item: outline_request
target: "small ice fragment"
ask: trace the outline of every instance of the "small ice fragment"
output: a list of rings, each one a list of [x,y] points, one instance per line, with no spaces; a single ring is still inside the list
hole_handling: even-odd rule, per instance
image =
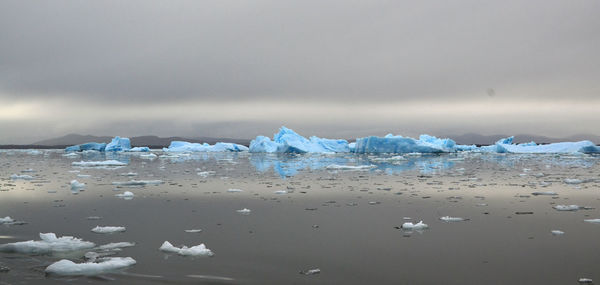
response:
[[[452,217],[448,216],[444,216],[439,219],[446,222],[456,222],[465,221],[466,219],[459,217]]]
[[[138,174],[134,172],[129,172],[127,173],[122,173],[119,175],[124,176],[137,176]]]
[[[214,256],[213,252],[209,249],[203,244],[198,245],[191,247],[183,246],[180,248],[174,247],[169,241],[165,241],[161,246],[159,250],[167,252],[178,253],[176,254],[187,256]]]
[[[236,210],[236,212],[243,214],[250,214],[251,210],[250,209],[244,208],[245,209]]]
[[[191,229],[189,230],[184,230],[185,232],[190,233],[198,233],[202,231],[202,229]]]
[[[30,175],[23,175],[13,174],[9,177],[13,180],[31,180],[34,178]]]
[[[73,251],[92,248],[96,245],[91,242],[81,240],[81,239],[70,236],[64,236],[59,238],[58,239],[54,233],[39,233],[41,241],[35,241],[31,240],[27,241],[4,244],[0,245],[0,252],[11,252],[31,254],[41,254],[55,252],[60,252]]]
[[[413,224],[412,222],[408,222],[404,223],[401,227],[402,229],[413,230],[418,230],[427,229],[428,227],[428,225],[423,223],[421,220],[419,223]]]
[[[63,259],[48,266],[45,270],[46,273],[61,275],[71,276],[92,275],[96,275],[114,271],[117,270],[122,269],[135,264],[136,262],[132,257],[112,257],[110,258],[106,258],[102,261],[98,263],[93,262],[75,263],[67,259]]]
[[[313,275],[318,274],[322,271],[318,268],[314,268],[316,269],[311,269],[305,270],[300,272],[300,274],[307,275]]]
[[[131,181],[123,182],[112,182],[113,185],[122,186],[137,186],[152,185],[156,185],[161,184],[164,182],[161,180],[129,180]]]
[[[102,217],[96,216],[89,216],[85,218],[88,220],[98,220],[102,219]]]
[[[589,278],[580,278],[578,281],[579,283],[584,284],[589,284],[593,283],[593,280]]]
[[[83,167],[89,167],[108,166],[125,166],[128,164],[126,163],[115,160],[107,160],[105,161],[88,161],[72,162],[73,167],[74,166]]]
[[[140,158],[145,159],[153,160],[157,158],[158,157],[157,155],[152,153],[147,153],[149,154],[142,154],[141,153]]]
[[[586,219],[583,221],[590,223],[596,223],[600,224],[600,219]]]
[[[564,183],[569,184],[579,184],[583,182],[582,180],[578,179],[572,179],[566,178],[568,179],[564,179]]]
[[[97,226],[91,230],[92,232],[102,234],[112,233],[119,232],[123,232],[127,229],[125,227],[119,226]]]
[[[545,195],[550,196],[559,195],[555,192],[551,191],[539,191],[541,192],[536,192],[530,193],[535,196],[541,195]]]
[[[243,190],[239,189],[228,189],[227,192],[232,193],[243,192]]]
[[[357,165],[359,166],[343,165],[331,164],[326,167],[327,170],[367,170],[377,167],[374,165]]]
[[[558,230],[553,230],[550,232],[554,235],[563,235],[565,232]]]
[[[273,194],[285,194],[289,193],[285,190],[278,190],[273,192],[275,193]]]
[[[87,178],[91,177],[91,175],[85,174],[78,174],[77,177],[82,178]]]
[[[13,220],[10,216],[7,216],[3,218],[0,218],[0,224],[6,224],[14,222],[14,218]]]
[[[129,242],[118,242],[116,243],[111,243],[103,245],[100,246],[95,249],[100,250],[111,250],[118,249],[126,247],[130,247],[135,246],[135,243]]]
[[[70,183],[71,189],[74,190],[79,190],[85,188],[85,184],[77,181],[78,180],[72,180]]]
[[[114,195],[119,198],[123,198],[127,200],[133,199],[134,195],[133,193],[129,191],[127,191],[123,192],[125,193],[119,194]]]
[[[556,209],[558,211],[576,211],[580,209],[580,206],[576,205],[557,205],[552,208]]]

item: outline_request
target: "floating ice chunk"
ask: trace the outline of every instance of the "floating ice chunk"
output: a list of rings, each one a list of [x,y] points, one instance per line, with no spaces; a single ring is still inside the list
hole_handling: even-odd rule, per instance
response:
[[[119,226],[95,226],[91,231],[95,233],[104,234],[119,232],[123,232],[127,229],[125,227]]]
[[[134,147],[128,150],[130,152],[150,152],[150,148],[148,147]]]
[[[87,151],[91,150],[96,151],[104,151],[106,147],[107,143],[102,143],[90,142],[88,143],[87,143],[71,146],[65,148],[65,152],[72,152]]]
[[[235,211],[242,214],[250,214],[251,210],[246,208],[243,209],[237,210]]]
[[[600,219],[586,219],[583,221],[590,223],[596,223],[600,224]]]
[[[243,192],[243,190],[241,189],[228,189],[227,192],[232,193]]]
[[[593,283],[593,280],[589,278],[582,278],[578,279],[578,282],[582,284],[589,284]]]
[[[186,246],[184,246],[180,248],[174,247],[170,242],[166,241],[160,246],[159,250],[167,252],[170,252],[185,256],[214,256],[213,252],[209,249],[203,244],[197,245],[189,248]]]
[[[558,211],[576,211],[580,209],[581,207],[577,205],[557,205],[552,208],[556,209]]]
[[[316,269],[310,269],[302,271],[300,271],[300,274],[307,275],[313,275],[321,273],[321,270],[318,268],[314,268]]]
[[[106,145],[105,150],[105,151],[109,152],[110,151],[129,151],[131,148],[130,138],[122,138],[118,136],[114,137],[111,142]]]
[[[112,182],[113,185],[122,186],[135,186],[154,185],[158,185],[164,183],[162,180],[129,180],[131,181],[123,182]]]
[[[202,229],[192,229],[188,230],[183,230],[187,233],[198,233],[202,231]]]
[[[64,236],[59,238],[58,239],[54,233],[39,233],[41,241],[32,241],[34,240],[11,243],[0,245],[0,252],[13,252],[29,254],[39,254],[55,252],[59,252],[74,251],[92,248],[96,245],[92,242],[85,241],[71,236]]]
[[[72,162],[73,167],[74,166],[83,167],[88,167],[107,166],[125,166],[128,164],[123,162],[115,160],[107,160],[105,161],[88,161]]]
[[[14,222],[14,218],[13,220],[10,216],[7,216],[3,218],[0,218],[0,224],[8,224]]]
[[[85,184],[77,181],[78,180],[73,180],[70,182],[71,190],[80,190],[84,188],[85,188]]]
[[[537,196],[541,195],[552,196],[559,195],[555,192],[551,191],[542,191],[538,192],[535,192],[531,193],[532,195]]]
[[[89,216],[85,218],[88,220],[99,220],[103,218],[99,216],[98,216]]]
[[[123,198],[127,200],[129,200],[133,199],[134,195],[133,193],[129,191],[125,191],[124,193],[120,194],[116,194],[115,196],[119,198]]]
[[[364,170],[368,170],[377,167],[374,165],[359,165],[355,166],[347,165],[343,165],[331,164],[326,167],[326,169],[331,170],[356,170],[360,171]]]
[[[127,173],[122,173],[119,175],[124,176],[137,176],[138,174],[134,172],[129,172]]]
[[[564,142],[542,145],[538,145],[533,142],[524,144],[512,144],[514,137],[510,137],[498,141],[494,145],[482,147],[478,150],[486,152],[509,153],[578,153],[576,152],[585,153],[600,153],[600,147],[596,146],[590,141],[568,142]]]
[[[45,270],[46,273],[60,275],[70,276],[93,275],[97,275],[122,269],[136,264],[136,261],[130,257],[111,257],[109,258],[103,258],[102,262],[94,263],[96,262],[75,263],[67,259],[63,259],[48,266]]]
[[[256,153],[339,153],[350,152],[350,149],[346,140],[338,139],[326,139],[313,136],[308,139],[298,134],[292,130],[282,126],[277,134],[274,135],[273,140],[264,136],[257,136],[255,139],[251,141],[249,151]]]
[[[278,195],[284,194],[286,194],[289,193],[285,190],[278,190],[273,192],[275,193],[273,194],[280,194]]]
[[[140,155],[140,158],[145,159],[147,159],[152,160],[157,158],[158,156],[156,154],[152,153],[147,153],[149,154],[144,154]]]
[[[205,178],[211,175],[215,174],[215,172],[213,171],[201,171],[203,172],[199,172],[196,174]]]
[[[580,184],[584,182],[583,180],[579,179],[572,179],[566,178],[568,179],[564,179],[564,183],[569,184]]]
[[[423,223],[421,220],[419,223],[413,224],[412,222],[408,222],[404,223],[401,227],[402,229],[411,230],[418,230],[427,229],[428,227],[428,225]]]
[[[437,153],[452,152],[468,150],[472,150],[476,148],[475,146],[457,145],[452,139],[441,139],[427,135],[421,135],[419,139],[416,139],[389,134],[384,137],[377,137],[373,136],[356,139],[355,153]]]
[[[99,250],[111,250],[118,249],[126,247],[131,247],[135,246],[135,243],[129,242],[119,242],[115,243],[111,243],[99,246],[94,249]]]
[[[247,151],[248,147],[238,144],[233,143],[217,142],[216,144],[212,145],[205,143],[201,144],[197,143],[193,143],[181,141],[172,141],[168,148],[163,148],[163,151],[168,152],[234,152]]]
[[[64,154],[61,156],[71,158],[75,158],[79,156],[80,155],[74,152],[71,152]]]
[[[467,220],[467,219],[459,217],[452,217],[448,216],[444,216],[439,219],[446,222],[458,222]]]
[[[10,177],[10,179],[15,180],[31,180],[34,178],[30,175],[24,175],[12,174]]]
[[[563,235],[565,232],[558,230],[553,230],[550,232],[554,235]]]

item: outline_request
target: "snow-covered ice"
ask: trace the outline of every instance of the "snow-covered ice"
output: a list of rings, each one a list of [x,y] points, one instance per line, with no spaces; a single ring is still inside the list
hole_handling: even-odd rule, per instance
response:
[[[191,229],[187,230],[183,230],[187,233],[198,233],[202,231],[202,229]]]
[[[169,241],[165,241],[158,250],[174,253],[181,255],[188,256],[214,256],[213,252],[209,249],[203,244],[198,245],[191,247],[183,246],[180,248],[173,246]]]
[[[95,233],[104,234],[119,232],[123,232],[127,229],[125,227],[121,226],[95,226],[91,231]]]
[[[92,248],[96,245],[92,242],[85,241],[71,236],[64,236],[59,238],[53,233],[40,233],[39,236],[41,240],[37,241],[32,240],[5,244],[0,245],[0,252],[13,252],[29,254],[39,254],[55,252],[59,252],[74,251]]]
[[[131,242],[118,242],[114,243],[111,243],[99,246],[94,249],[97,250],[113,250],[122,248],[127,247],[131,247],[135,246],[135,243]]]
[[[125,191],[124,193],[116,194],[115,196],[119,198],[123,198],[127,200],[129,200],[133,198],[135,196],[134,193],[133,193],[129,191]]]
[[[136,262],[132,257],[110,257],[108,258],[104,258],[99,262],[92,262],[78,263],[65,259],[56,262],[48,266],[45,270],[45,273],[69,276],[92,275],[96,275],[114,271],[134,265]]]

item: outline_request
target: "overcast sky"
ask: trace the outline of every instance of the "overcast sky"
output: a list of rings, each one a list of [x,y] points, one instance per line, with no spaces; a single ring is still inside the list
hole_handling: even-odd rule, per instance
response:
[[[214,136],[248,138],[261,134],[272,135],[280,125],[285,125],[307,135],[344,138],[391,133],[414,136],[423,133],[444,135],[474,132],[485,134],[507,134],[528,133],[558,137],[581,133],[600,134],[600,0],[476,1],[280,1],[206,1],[41,1],[1,0],[0,5],[0,143],[28,143],[69,133],[104,135]]]

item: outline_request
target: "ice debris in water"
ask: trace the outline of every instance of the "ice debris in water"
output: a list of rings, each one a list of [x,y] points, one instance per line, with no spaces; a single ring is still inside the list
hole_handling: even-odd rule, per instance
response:
[[[10,179],[15,180],[31,180],[34,178],[30,175],[24,175],[12,174],[10,177]]]
[[[569,184],[579,184],[583,183],[583,180],[577,179],[572,179],[566,178],[568,179],[564,179],[564,183]]]
[[[41,241],[32,241],[34,240],[27,241],[4,244],[0,245],[0,252],[13,252],[31,254],[38,254],[56,252],[74,251],[92,248],[96,245],[92,242],[85,241],[71,236],[64,236],[59,238],[58,239],[54,233],[39,233]]]
[[[114,195],[119,198],[123,198],[127,200],[133,199],[134,195],[133,193],[129,191],[127,191],[123,192],[125,193],[119,194]]]
[[[161,180],[129,180],[131,181],[123,182],[112,182],[113,185],[122,186],[135,186],[152,185],[156,185],[161,184],[164,182]]]
[[[456,217],[444,216],[439,219],[446,222],[455,222],[466,221],[467,219],[459,217]]]
[[[433,136],[425,135],[421,135],[418,140],[416,139],[389,134],[384,137],[379,137],[373,136],[356,139],[356,144],[353,152],[358,153],[441,153],[473,150],[477,148],[475,145],[457,145],[452,139],[440,139]]]
[[[227,192],[232,193],[243,192],[243,190],[239,189],[228,189]]]
[[[413,223],[412,222],[408,222],[404,223],[401,227],[402,229],[413,230],[418,230],[427,229],[428,227],[429,226],[421,221],[413,225]]]
[[[106,147],[107,144],[105,143],[88,142],[88,143],[70,146],[65,148],[65,152],[75,152],[92,150],[97,151],[104,151]]]
[[[209,249],[203,244],[198,245],[191,247],[183,246],[180,248],[173,246],[169,241],[165,241],[161,246],[159,250],[167,252],[170,252],[185,256],[214,256],[213,252]]]
[[[128,150],[130,152],[150,152],[150,148],[148,147],[134,147]]]
[[[197,143],[193,143],[182,141],[172,141],[168,148],[163,148],[163,151],[168,152],[234,152],[247,151],[250,149],[243,145],[233,143],[217,142],[216,144],[212,145],[205,143],[201,144]]]
[[[557,230],[553,230],[550,232],[554,235],[563,235],[564,233],[563,231]]]
[[[359,165],[355,166],[349,165],[343,165],[331,164],[326,167],[326,169],[331,170],[368,170],[377,167],[374,165]]]
[[[351,152],[347,141],[342,139],[325,139],[314,136],[308,139],[298,134],[292,130],[282,126],[277,134],[274,135],[273,140],[265,136],[257,136],[250,144],[249,151],[256,153],[338,153]]]
[[[192,229],[188,230],[183,230],[187,233],[198,233],[202,231],[201,229]]]
[[[586,219],[583,221],[590,223],[596,223],[600,224],[600,218],[596,219]]]
[[[552,208],[556,209],[558,211],[576,211],[580,209],[581,207],[577,205],[557,205]]]
[[[95,233],[106,234],[108,233],[123,232],[127,229],[126,228],[121,226],[95,226],[91,231]]]
[[[124,176],[137,176],[138,174],[134,172],[129,172],[127,173],[122,173],[119,175]]]
[[[70,182],[71,190],[79,190],[85,188],[85,184],[77,181],[78,180],[73,180]]]
[[[592,284],[593,282],[593,280],[589,278],[579,278],[578,281],[579,283],[584,284]]]
[[[63,259],[52,264],[45,269],[45,273],[60,275],[71,276],[92,275],[96,275],[114,271],[134,265],[136,262],[132,257],[110,257],[108,258],[104,258],[98,263],[94,262],[76,263],[67,259]]]
[[[576,152],[585,153],[600,153],[600,147],[596,146],[590,141],[568,142],[553,143],[544,145],[538,145],[534,142],[522,144],[513,144],[514,137],[508,137],[498,141],[493,145],[480,147],[479,150],[485,152],[510,153],[578,153]]]
[[[128,164],[123,162],[115,160],[107,160],[105,161],[88,161],[72,162],[73,167],[74,166],[83,167],[88,167],[107,166],[125,166]]]
[[[8,224],[14,222],[14,218],[13,220],[10,216],[7,216],[3,218],[0,218],[0,224]]]
[[[541,195],[552,196],[559,195],[555,192],[549,191],[545,191],[541,192],[536,192],[530,193],[535,196]]]
[[[318,268],[314,268],[316,269],[310,269],[302,271],[300,271],[300,274],[307,275],[313,275],[318,274],[322,271]]]
[[[97,250],[113,250],[122,248],[126,247],[130,247],[135,246],[135,243],[129,242],[118,242],[114,243],[111,243],[99,246],[94,249]]]
[[[111,142],[106,145],[105,150],[105,151],[109,152],[110,151],[127,151],[131,149],[131,145],[130,140],[129,138],[122,138],[118,136],[114,137]]]
[[[236,210],[236,212],[243,214],[250,214],[251,210],[250,209],[244,208],[245,209]]]
[[[279,190],[272,192],[275,194],[280,194],[278,195],[285,194],[289,193],[285,190]]]

